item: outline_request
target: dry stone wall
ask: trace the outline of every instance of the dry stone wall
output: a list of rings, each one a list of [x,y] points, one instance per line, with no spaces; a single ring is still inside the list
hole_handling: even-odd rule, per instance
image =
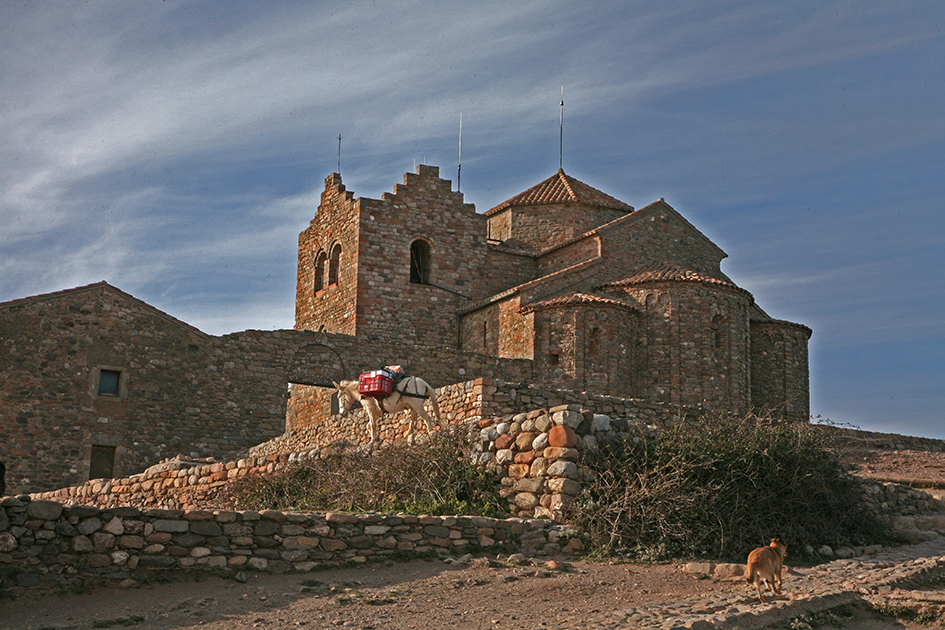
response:
[[[73,588],[92,581],[125,580],[128,585],[150,580],[158,573],[200,571],[236,575],[241,571],[304,572],[340,562],[363,562],[403,554],[431,552],[460,554],[475,549],[543,555],[581,547],[577,541],[567,545],[577,532],[545,520],[503,519],[451,516],[316,514],[272,511],[176,510],[123,507],[102,509],[83,505],[66,506],[50,500],[32,500],[26,495],[0,500],[0,593],[31,587]]]
[[[437,400],[443,416],[448,424],[455,425],[518,413],[532,412],[537,409],[572,404],[581,408],[626,419],[628,423],[664,425],[687,410],[636,399],[628,399],[490,378],[479,378],[437,388]],[[348,414],[328,416],[317,422],[292,422],[290,431],[269,441],[250,448],[247,452],[255,456],[292,452],[301,452],[339,442],[344,442],[357,445],[369,443],[369,429],[366,413],[362,410],[354,410]],[[381,444],[403,440],[407,434],[406,413],[384,415],[378,423]],[[425,408],[430,411],[429,402]]]

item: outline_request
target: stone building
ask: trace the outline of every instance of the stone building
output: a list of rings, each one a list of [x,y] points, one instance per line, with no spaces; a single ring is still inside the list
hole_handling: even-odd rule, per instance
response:
[[[481,215],[431,166],[423,166],[379,200],[354,197],[336,173],[328,176],[316,215],[299,239],[296,329],[344,333],[368,340],[449,348],[532,362],[535,381],[566,388],[679,405],[740,411],[765,411],[800,420],[809,419],[808,340],[812,331],[804,325],[772,319],[719,268],[725,253],[661,198],[638,210],[562,172],[557,173]]]
[[[398,362],[409,365],[438,385],[463,381],[473,374],[528,381],[531,376],[529,362],[488,357],[451,350],[420,350],[360,339],[352,336],[296,330],[246,331],[217,336],[207,334],[102,281],[92,285],[0,303],[0,485],[9,493],[47,491],[100,478],[125,477],[175,455],[227,458],[284,433],[299,413],[305,420],[330,414],[329,390],[319,387],[385,363]],[[323,393],[314,412],[297,393],[289,407],[289,391],[312,390]]]
[[[355,198],[336,173],[328,176],[315,217],[299,237],[295,329],[209,335],[103,282],[92,285],[0,303],[0,483],[11,493],[51,490],[97,478],[127,476],[179,453],[226,458],[283,433],[307,429],[333,415],[330,383],[382,365],[401,364],[438,388],[481,377],[639,400],[669,411],[683,407],[768,411],[802,421],[810,415],[807,343],[812,331],[803,325],[772,319],[719,269],[725,253],[662,199],[638,210],[560,172],[481,215],[430,166],[421,166],[380,199]],[[481,400],[457,403],[474,410]]]

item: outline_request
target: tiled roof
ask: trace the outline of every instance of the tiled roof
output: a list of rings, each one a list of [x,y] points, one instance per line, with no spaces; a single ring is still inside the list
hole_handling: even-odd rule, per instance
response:
[[[625,308],[631,308],[630,304],[614,299],[584,293],[576,292],[551,298],[528,304],[521,308],[521,312],[528,312],[544,308],[580,304],[600,304],[610,306],[615,306]]]
[[[560,168],[554,175],[486,212],[486,215],[494,214],[505,208],[513,206],[569,203],[577,203],[632,212],[633,207],[582,182],[565,174]]]
[[[732,281],[722,274],[717,277],[701,272],[689,269],[674,263],[652,263],[639,268],[626,277],[600,285],[594,288],[628,286],[653,282],[669,282],[673,281],[696,282],[721,285],[739,289]]]

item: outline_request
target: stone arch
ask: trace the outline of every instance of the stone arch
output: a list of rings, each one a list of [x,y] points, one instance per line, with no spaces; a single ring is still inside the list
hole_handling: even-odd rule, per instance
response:
[[[331,248],[329,257],[328,272],[328,286],[337,285],[339,281],[340,260],[341,254],[341,244],[336,242]]]
[[[708,342],[710,346],[716,349],[722,349],[728,346],[728,331],[726,318],[722,314],[718,313],[712,317],[709,327],[709,331]]]
[[[327,387],[332,387],[332,381],[339,381],[346,378],[346,366],[344,360],[338,352],[328,346],[321,344],[310,344],[300,348],[290,360],[287,372],[286,379],[289,383]]]
[[[316,294],[325,289],[326,267],[328,257],[324,250],[320,250],[317,254],[316,258],[314,274],[314,291]]]

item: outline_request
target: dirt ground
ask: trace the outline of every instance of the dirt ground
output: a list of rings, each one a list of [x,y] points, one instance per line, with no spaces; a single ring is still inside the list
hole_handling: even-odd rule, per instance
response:
[[[847,451],[847,461],[853,465],[855,474],[860,474],[866,476],[882,476],[892,478],[935,480],[945,482],[945,453],[939,452],[904,450],[898,451],[861,448],[852,448]]]
[[[131,626],[151,630],[201,628],[225,630],[302,627],[309,628],[407,629],[430,630],[445,628],[532,628],[543,624],[579,623],[596,613],[662,601],[670,594],[674,597],[740,589],[749,600],[748,585],[700,580],[675,565],[645,566],[561,561],[560,567],[543,563],[523,565],[479,558],[457,566],[438,560],[377,564],[298,575],[249,575],[245,584],[231,579],[211,578],[198,582],[149,585],[133,590],[102,589],[91,593],[22,598],[0,602],[0,629],[25,630]]]
[[[450,564],[440,560],[419,560],[288,575],[247,574],[245,582],[221,578],[150,584],[135,589],[103,588],[86,593],[46,595],[28,594],[16,599],[0,599],[0,630],[61,630],[129,627],[147,630],[286,628],[329,628],[438,630],[442,628],[537,628],[560,625],[577,627],[600,613],[720,591],[743,594],[747,604],[753,595],[746,583],[697,579],[677,565],[610,564],[557,559],[557,566],[538,559],[523,565],[497,559],[477,558],[465,564]],[[908,451],[875,451],[851,449],[848,460],[863,474],[945,480],[945,454]],[[930,628],[930,626],[878,617],[864,608],[856,607],[835,618],[811,619],[807,627],[835,627],[877,630]]]

